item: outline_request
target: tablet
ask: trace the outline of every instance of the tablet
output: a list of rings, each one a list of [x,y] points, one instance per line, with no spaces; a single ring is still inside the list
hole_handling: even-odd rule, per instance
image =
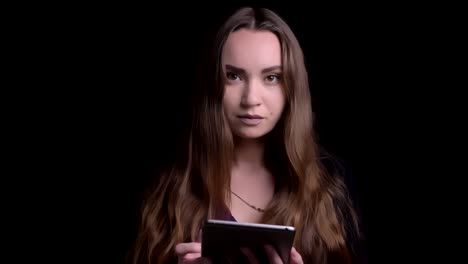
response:
[[[295,235],[295,228],[290,226],[250,223],[243,223],[232,221],[216,220],[210,219],[204,224],[202,231],[202,256],[212,258],[216,258],[224,255],[228,255],[235,251],[239,252],[239,248],[246,247],[256,251],[266,253],[262,245],[270,244],[275,248],[284,263],[289,263],[289,258]]]

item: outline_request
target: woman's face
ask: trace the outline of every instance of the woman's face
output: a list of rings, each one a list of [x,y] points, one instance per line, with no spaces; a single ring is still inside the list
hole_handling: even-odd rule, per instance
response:
[[[227,39],[222,54],[222,64],[225,81],[223,104],[225,114],[233,134],[239,137],[252,139],[262,137],[272,130],[280,118],[285,104],[285,97],[283,89],[281,55],[281,46],[278,38],[272,32],[242,29],[230,34]]]

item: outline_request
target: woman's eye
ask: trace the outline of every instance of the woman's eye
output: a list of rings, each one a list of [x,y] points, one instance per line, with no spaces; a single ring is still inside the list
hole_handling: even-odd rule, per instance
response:
[[[240,76],[234,73],[228,72],[226,75],[227,79],[231,80],[235,80],[240,79]]]
[[[266,78],[267,81],[270,82],[275,82],[279,81],[280,78],[278,74],[277,76],[276,74],[274,75],[268,75]]]

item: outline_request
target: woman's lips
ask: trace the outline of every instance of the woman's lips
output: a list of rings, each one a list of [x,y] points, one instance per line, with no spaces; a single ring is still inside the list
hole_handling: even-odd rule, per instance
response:
[[[246,125],[253,126],[260,124],[263,120],[264,118],[258,115],[253,115],[247,114],[245,115],[239,115],[238,117],[241,122]]]

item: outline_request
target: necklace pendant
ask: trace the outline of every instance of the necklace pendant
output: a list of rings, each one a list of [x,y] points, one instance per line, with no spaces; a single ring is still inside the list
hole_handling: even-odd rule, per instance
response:
[[[261,213],[265,212],[266,211],[260,208],[258,208],[252,205],[247,202],[234,192],[231,190],[232,193],[243,202],[248,206],[255,210],[256,210]]]

